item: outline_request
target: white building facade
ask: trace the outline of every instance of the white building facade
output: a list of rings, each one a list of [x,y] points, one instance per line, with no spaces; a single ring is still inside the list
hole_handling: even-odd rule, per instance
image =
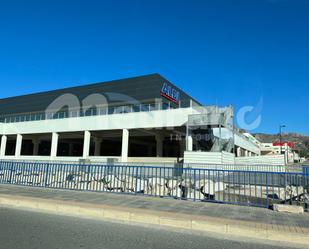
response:
[[[169,163],[198,163],[200,158],[205,163],[235,163],[235,157],[251,157],[260,155],[260,146],[247,135],[237,132],[233,123],[233,107],[204,107],[158,74],[139,77],[60,90],[11,98],[0,100],[0,134],[1,138],[0,159],[5,160],[24,160],[65,161],[76,162],[80,161],[101,162],[106,162],[158,164]]]
[[[261,143],[261,154],[264,155],[284,155],[286,163],[287,164],[297,163],[301,162],[301,159],[298,153],[294,148],[294,144],[291,142],[281,142],[283,143],[276,142],[272,142],[274,143]]]

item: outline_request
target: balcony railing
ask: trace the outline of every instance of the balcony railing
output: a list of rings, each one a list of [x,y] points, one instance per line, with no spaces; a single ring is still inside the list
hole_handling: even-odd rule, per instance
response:
[[[0,115],[0,122],[5,123],[16,123],[21,122],[36,121],[58,119],[92,116],[107,115],[126,113],[142,112],[146,112],[164,110],[183,108],[187,108],[191,106],[191,102],[189,101],[182,101],[177,105],[172,104],[168,102],[163,102],[136,104],[124,105],[106,106],[99,106],[87,109],[84,113],[80,108],[76,109],[72,109],[64,111],[54,111],[36,112],[22,113],[7,115]]]

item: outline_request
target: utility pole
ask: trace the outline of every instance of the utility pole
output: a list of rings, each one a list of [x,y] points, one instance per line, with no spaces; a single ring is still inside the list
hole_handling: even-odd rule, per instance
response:
[[[285,128],[287,126],[283,125],[279,125],[279,140],[280,152],[280,156],[282,153],[282,128]]]

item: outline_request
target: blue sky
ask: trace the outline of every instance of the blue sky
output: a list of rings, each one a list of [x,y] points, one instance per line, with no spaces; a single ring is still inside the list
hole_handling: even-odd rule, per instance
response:
[[[121,78],[157,72],[203,103],[223,105],[233,104],[236,112],[244,106],[256,106],[262,98],[263,104],[261,113],[262,121],[259,127],[251,132],[277,133],[279,123],[287,125],[286,131],[309,134],[309,0],[293,0],[193,1],[145,1],[124,0],[104,1],[85,0],[21,1],[12,0],[0,3],[0,82],[2,86],[0,98],[53,89]]]

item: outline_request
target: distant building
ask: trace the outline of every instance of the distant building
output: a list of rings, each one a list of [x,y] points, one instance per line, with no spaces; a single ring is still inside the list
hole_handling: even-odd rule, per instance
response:
[[[285,156],[287,163],[296,163],[301,161],[299,160],[301,160],[297,150],[294,149],[294,144],[291,142],[274,142],[270,143],[261,143],[261,155],[279,155],[281,154],[285,155]]]

